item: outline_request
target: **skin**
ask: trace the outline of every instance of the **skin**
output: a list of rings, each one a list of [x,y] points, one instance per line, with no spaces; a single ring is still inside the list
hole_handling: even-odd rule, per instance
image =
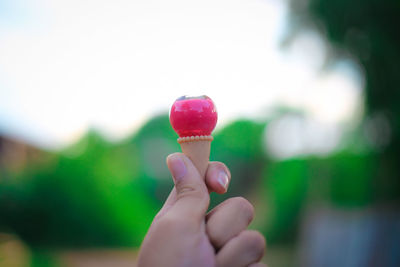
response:
[[[170,267],[202,267],[206,266],[215,267],[242,267],[246,266],[255,267],[267,266],[260,262],[265,250],[265,239],[259,232],[246,229],[252,220],[254,213],[253,207],[246,199],[239,197],[228,199],[207,213],[210,199],[209,192],[225,193],[231,177],[228,168],[220,162],[210,162],[206,175],[205,182],[188,157],[180,153],[170,155],[167,159],[167,164],[173,178],[175,185],[164,205],[154,219],[142,244],[137,267],[154,267],[159,266]]]

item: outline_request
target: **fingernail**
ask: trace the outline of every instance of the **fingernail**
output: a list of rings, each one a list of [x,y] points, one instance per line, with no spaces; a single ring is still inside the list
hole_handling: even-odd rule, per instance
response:
[[[217,180],[219,184],[223,186],[223,188],[227,189],[227,187],[229,180],[228,175],[223,171],[222,170],[219,174],[218,178]]]
[[[186,165],[180,156],[173,156],[170,161],[170,166],[172,175],[175,181],[175,182],[179,181],[186,175],[187,171]]]

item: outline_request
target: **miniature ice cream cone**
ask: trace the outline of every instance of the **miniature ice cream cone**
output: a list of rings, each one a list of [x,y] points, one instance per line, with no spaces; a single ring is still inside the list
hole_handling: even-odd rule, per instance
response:
[[[175,101],[171,109],[170,116],[170,121],[172,126],[179,136],[178,141],[184,154],[190,158],[202,177],[204,177],[207,170],[209,159],[212,138],[211,133],[215,127],[217,120],[217,114],[215,106],[212,100],[208,96],[191,97],[183,96]]]
[[[205,175],[208,165],[210,153],[211,141],[194,141],[192,142],[185,142],[180,144],[183,153],[190,158],[202,177],[205,177]]]

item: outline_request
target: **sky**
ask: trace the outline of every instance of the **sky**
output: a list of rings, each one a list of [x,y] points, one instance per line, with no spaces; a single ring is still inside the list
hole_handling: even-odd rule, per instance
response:
[[[328,52],[325,40],[312,30],[301,32],[289,46],[283,49],[281,44],[287,30],[289,13],[286,0],[207,0],[199,1],[169,0],[119,0],[115,1],[93,0],[82,1],[74,0],[0,0],[0,133],[16,137],[41,147],[59,149],[75,141],[90,128],[99,129],[109,140],[117,140],[133,132],[154,115],[168,111],[174,100],[183,95],[208,95],[213,99],[218,109],[219,119],[218,127],[222,127],[234,119],[243,117],[263,120],[274,107],[283,105],[304,110],[314,122],[331,128],[353,119],[362,102],[362,75],[351,60],[342,60],[328,71],[321,70]]]

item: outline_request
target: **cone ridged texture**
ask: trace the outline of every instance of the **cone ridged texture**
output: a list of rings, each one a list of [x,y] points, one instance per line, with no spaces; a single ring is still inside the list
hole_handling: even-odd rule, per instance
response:
[[[208,167],[209,159],[210,154],[211,140],[197,140],[199,141],[194,141],[184,142],[180,143],[182,151],[185,155],[189,157],[199,172],[199,173],[203,179],[205,179],[205,175]]]
[[[206,136],[193,136],[181,137],[177,139],[177,142],[180,144],[185,142],[202,141],[212,141],[213,139],[214,138],[210,135]]]

